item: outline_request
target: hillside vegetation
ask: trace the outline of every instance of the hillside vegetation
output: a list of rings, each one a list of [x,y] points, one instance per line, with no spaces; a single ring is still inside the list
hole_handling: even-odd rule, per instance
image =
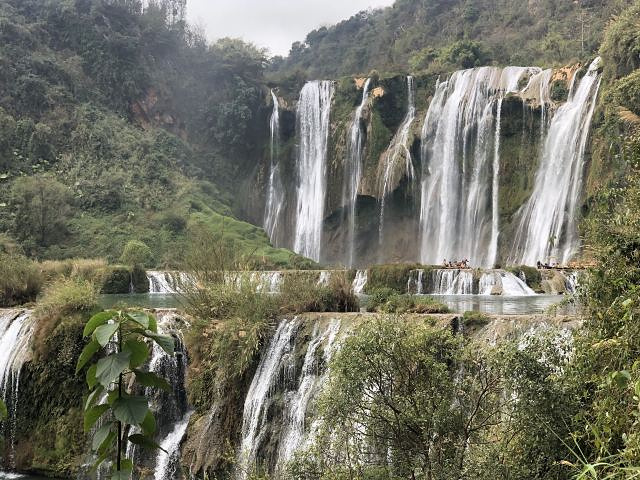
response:
[[[275,61],[276,76],[298,72],[309,77],[333,77],[346,74],[366,74],[372,69],[386,72],[421,71],[446,72],[455,69],[491,64],[506,65],[559,65],[592,56],[598,51],[604,29],[611,16],[618,13],[631,3],[627,0],[599,1],[531,0],[527,2],[516,2],[509,0],[399,0],[390,8],[361,12],[334,26],[320,28],[309,33],[304,41],[295,43],[288,58]]]
[[[112,261],[119,257],[128,238],[140,239],[151,247],[155,265],[176,264],[186,232],[199,223],[214,227],[243,251],[256,254],[268,264],[285,265],[292,254],[271,248],[263,230],[238,220],[233,194],[237,181],[253,168],[254,157],[260,157],[267,124],[262,117],[262,78],[265,60],[262,52],[239,41],[226,39],[209,46],[201,34],[189,28],[183,20],[184,2],[164,0],[145,7],[138,0],[4,0],[0,2],[0,227],[30,255],[42,258],[88,257],[102,256]]]

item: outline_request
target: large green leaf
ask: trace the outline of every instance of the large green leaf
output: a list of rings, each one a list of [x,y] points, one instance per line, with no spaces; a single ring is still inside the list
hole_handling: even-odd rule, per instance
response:
[[[87,336],[92,335],[96,328],[107,323],[110,320],[118,315],[116,311],[105,311],[97,314],[92,317],[86,324],[83,332],[83,336]]]
[[[103,393],[104,389],[102,385],[98,385],[89,395],[87,398],[84,409],[85,410],[89,409],[95,403],[102,393]]]
[[[130,362],[130,368],[137,368],[145,363],[149,356],[149,349],[146,343],[143,341],[132,338],[130,338],[125,341],[123,348],[124,351],[128,351],[131,353]]]
[[[139,370],[134,370],[136,377],[137,381],[144,386],[149,387],[156,387],[168,392],[172,391],[171,385],[164,379],[152,372],[146,372]]]
[[[111,480],[130,480],[132,471],[126,470],[122,470],[120,471],[114,471],[111,476]]]
[[[173,338],[169,335],[165,335],[157,334],[148,330],[144,332],[144,335],[156,342],[166,353],[170,355],[174,355],[175,351],[175,342]]]
[[[165,449],[164,449],[151,438],[147,436],[140,434],[135,434],[128,437],[130,442],[138,445],[152,449],[158,449],[168,453]]]
[[[150,323],[149,316],[142,312],[128,312],[127,315],[128,318],[141,326],[146,330],[150,328]]]
[[[111,432],[113,425],[110,421],[97,430],[94,435],[92,441],[92,448],[95,452],[100,448],[108,437]]]
[[[123,351],[123,352],[112,354],[98,361],[97,365],[96,376],[97,381],[107,389],[110,385],[110,384],[116,381],[121,373],[129,367],[129,361],[131,353],[127,351]]]
[[[93,364],[87,371],[86,376],[86,381],[89,388],[89,389],[93,389],[97,383],[96,374],[97,368],[97,364]]]
[[[156,421],[153,413],[150,409],[145,417],[145,418],[140,426],[144,434],[150,436],[154,434],[156,430]]]
[[[139,425],[144,421],[148,411],[148,403],[146,398],[141,396],[123,396],[114,401],[112,408],[114,415],[118,420],[126,424]]]
[[[103,404],[92,407],[84,413],[84,428],[85,432],[90,431],[93,426],[96,422],[109,408],[109,404]]]
[[[102,346],[106,346],[119,328],[119,323],[112,323],[100,326],[96,329],[94,333],[94,337],[98,343]]]
[[[100,344],[93,338],[84,348],[79,357],[77,363],[76,370],[76,374],[81,370],[100,348]]]

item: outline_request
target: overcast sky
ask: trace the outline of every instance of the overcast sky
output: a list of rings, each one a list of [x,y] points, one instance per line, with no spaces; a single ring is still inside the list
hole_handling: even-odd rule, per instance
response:
[[[369,7],[379,7],[393,4],[393,0],[188,0],[187,5],[188,16],[191,23],[203,26],[210,40],[225,37],[237,37],[269,49],[272,54],[287,55],[291,45],[295,41],[304,40],[308,32],[323,25],[331,25]]]

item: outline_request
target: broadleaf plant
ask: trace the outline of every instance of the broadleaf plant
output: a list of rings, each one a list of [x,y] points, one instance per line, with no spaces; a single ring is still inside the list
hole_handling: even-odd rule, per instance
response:
[[[90,432],[100,419],[104,419],[93,435],[92,448],[98,457],[94,465],[96,469],[105,461],[113,459],[112,480],[129,479],[133,470],[132,460],[123,457],[127,441],[146,448],[160,448],[153,438],[156,428],[156,422],[146,397],[134,394],[136,386],[166,390],[171,388],[166,380],[141,368],[149,359],[150,349],[147,343],[154,342],[170,355],[174,354],[175,345],[172,336],[158,334],[156,318],[143,312],[117,311],[106,311],[94,315],[87,323],[84,330],[84,337],[92,337],[78,359],[76,373],[80,372],[91,360],[96,361],[87,368],[86,377],[89,392],[84,405],[84,430]],[[98,359],[93,358],[100,352],[107,353]],[[126,436],[135,429],[141,433]]]

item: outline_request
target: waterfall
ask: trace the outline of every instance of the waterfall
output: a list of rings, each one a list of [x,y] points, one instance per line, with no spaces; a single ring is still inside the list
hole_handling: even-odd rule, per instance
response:
[[[193,280],[189,276],[189,275],[183,272],[157,271],[150,271],[145,272],[149,281],[149,294],[173,294],[180,293],[181,288],[183,285],[194,284]]]
[[[573,257],[578,247],[576,227],[577,208],[582,187],[584,164],[584,154],[600,82],[599,67],[601,58],[596,58],[592,63],[576,89],[574,76],[568,101],[558,109],[552,120],[545,141],[541,160],[532,194],[520,211],[520,221],[509,261],[514,264],[535,265],[537,261],[566,263]]]
[[[324,270],[320,272],[317,284],[319,286],[328,286],[331,279],[332,273],[333,272],[329,271]]]
[[[420,254],[422,263],[433,264],[441,262],[443,258],[467,258],[475,265],[491,267],[495,261],[499,231],[499,213],[498,208],[500,117],[501,100],[508,93],[517,91],[519,82],[525,75],[538,73],[539,69],[528,67],[482,67],[455,72],[448,81],[438,83],[426,115],[421,135],[422,170],[420,220],[421,250]]]
[[[296,320],[288,320],[280,323],[257,369],[245,399],[243,415],[242,437],[238,461],[238,478],[243,479],[248,478],[250,470],[255,463],[260,440],[267,432],[262,431],[267,419],[267,408],[269,404],[268,400],[281,371],[283,356],[291,352],[293,335],[296,329]]]
[[[579,271],[574,271],[566,276],[565,284],[566,292],[569,294],[575,295],[578,291],[579,285]]]
[[[306,83],[301,92],[297,109],[298,140],[297,177],[298,184],[297,193],[297,210],[294,246],[295,252],[319,262],[321,254],[321,241],[325,207],[327,146],[329,134],[331,102],[334,88],[332,81],[315,81]]]
[[[432,272],[433,278],[433,291],[430,293],[437,295],[468,295],[473,294],[473,272],[469,270],[447,269],[437,269]]]
[[[156,467],[154,473],[154,480],[174,480],[179,469],[180,457],[180,446],[185,436],[191,414],[189,411],[179,422],[175,424],[174,429],[159,443],[162,450],[158,450],[156,461]]]
[[[480,277],[478,291],[479,295],[525,296],[537,295],[523,280],[512,273],[500,270],[491,271],[483,272]]]
[[[407,281],[407,293],[420,295],[425,293],[424,286],[424,279],[425,271],[422,269],[418,269],[410,272],[409,277]]]
[[[251,272],[249,278],[252,283],[256,285],[256,291],[260,293],[267,293],[272,294],[279,293],[283,278],[283,273],[279,271],[266,271],[264,272]],[[243,281],[241,277],[239,281]]]
[[[271,92],[273,109],[270,121],[270,164],[269,177],[267,191],[267,197],[264,216],[264,228],[272,243],[275,243],[275,236],[278,229],[280,217],[284,202],[284,188],[282,181],[278,156],[279,144],[279,101],[272,89]]]
[[[342,200],[342,204],[348,207],[347,217],[348,219],[346,248],[348,252],[347,266],[351,267],[354,263],[355,243],[355,229],[356,205],[359,187],[362,175],[362,167],[364,144],[364,140],[362,132],[362,113],[368,99],[371,80],[369,77],[364,84],[362,98],[360,105],[356,109],[349,133],[347,147],[347,151]]]
[[[15,439],[17,427],[17,415],[19,411],[19,396],[20,376],[23,364],[28,358],[30,351],[30,343],[34,330],[35,325],[30,311],[16,310],[0,311],[0,391],[9,413],[9,419],[7,425],[10,441],[10,455],[9,460],[12,467],[15,459]]]
[[[322,333],[318,323],[314,327],[311,340],[307,348],[298,385],[298,389],[286,398],[284,415],[285,421],[279,447],[278,460],[278,466],[281,467],[291,460],[297,449],[303,445],[306,434],[308,407],[314,395],[322,386],[326,378],[326,372],[320,376],[318,365],[318,350],[324,342],[324,347],[322,359],[326,365],[329,361],[334,350],[334,345],[341,323],[337,320],[332,320],[327,328]]]
[[[407,76],[407,112],[398,130],[392,139],[385,156],[382,174],[379,178],[380,182],[379,188],[380,196],[379,245],[383,245],[385,200],[388,194],[392,192],[399,182],[405,177],[411,181],[415,178],[415,173],[409,145],[408,146],[410,130],[416,116],[414,78],[411,76]]]
[[[358,270],[355,277],[353,282],[352,287],[354,294],[358,295],[363,294],[366,285],[368,280],[368,275],[367,270]]]

